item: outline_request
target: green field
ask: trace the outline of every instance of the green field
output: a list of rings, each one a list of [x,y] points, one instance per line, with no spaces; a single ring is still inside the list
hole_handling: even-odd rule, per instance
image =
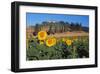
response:
[[[45,40],[41,42],[39,41],[37,36],[35,37],[27,38],[26,44],[27,46],[26,45],[27,51],[26,49],[27,54],[26,52],[27,55],[26,60],[31,60],[29,61],[34,60],[43,60],[58,59],[69,59],[84,58],[89,58],[89,37],[87,36],[74,36],[76,37],[72,36],[61,37],[58,39],[59,38],[54,38],[56,39],[56,43],[53,45],[49,47],[46,45],[46,40]],[[66,40],[70,40],[71,42],[69,46],[66,42]]]

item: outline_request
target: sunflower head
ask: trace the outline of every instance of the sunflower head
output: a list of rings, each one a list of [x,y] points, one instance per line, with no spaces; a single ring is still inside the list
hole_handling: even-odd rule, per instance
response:
[[[65,42],[66,40],[66,38],[62,38],[62,41]]]
[[[73,36],[72,38],[73,40],[77,40],[78,37],[77,36]]]
[[[72,43],[72,40],[68,39],[67,38],[66,43],[69,47]]]
[[[45,31],[42,31],[38,32],[38,39],[41,40],[45,40],[47,36],[47,33]]]
[[[49,48],[50,47],[56,44],[56,38],[49,38],[46,40],[46,44]]]
[[[44,44],[44,41],[39,41],[39,42],[41,45]]]

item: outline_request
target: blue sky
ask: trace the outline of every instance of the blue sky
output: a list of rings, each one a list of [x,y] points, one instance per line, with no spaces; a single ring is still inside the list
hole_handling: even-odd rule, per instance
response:
[[[26,17],[27,26],[32,26],[33,24],[33,26],[38,23],[39,24],[40,24],[45,21],[59,21],[57,22],[62,21],[67,22],[72,23],[70,22],[76,23],[77,23],[77,22],[82,24],[82,26],[84,26],[88,27],[89,25],[89,16],[87,15],[77,15],[63,14],[53,14],[39,13],[26,13],[26,15],[27,19]]]

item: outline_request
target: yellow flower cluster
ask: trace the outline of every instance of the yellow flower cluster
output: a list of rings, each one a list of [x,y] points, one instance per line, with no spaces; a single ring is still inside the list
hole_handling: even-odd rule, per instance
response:
[[[44,44],[44,40],[46,40],[46,44],[49,48],[50,47],[56,44],[56,38],[50,38],[46,39],[47,37],[47,33],[45,31],[42,31],[38,32],[38,38],[40,41],[39,40],[40,44]]]
[[[57,41],[56,38],[53,37],[47,38],[47,33],[45,31],[42,31],[38,32],[38,38],[40,41],[39,40],[40,44],[44,44],[45,39],[46,40],[46,44],[49,48],[50,47],[56,44]],[[68,46],[72,45],[73,41],[74,40],[63,38],[62,37],[62,41],[66,43]],[[77,39],[77,37],[73,37],[73,39]]]
[[[68,46],[72,45],[73,41],[73,40],[66,38],[62,38],[62,41],[66,43]]]

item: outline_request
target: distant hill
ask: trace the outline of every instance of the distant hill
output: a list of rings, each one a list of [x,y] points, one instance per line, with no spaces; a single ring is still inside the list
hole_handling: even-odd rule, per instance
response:
[[[28,26],[27,28],[27,32],[31,32],[30,31],[33,33],[36,34],[40,31],[43,30],[47,32],[49,34],[53,34],[58,33],[69,32],[67,31],[71,32],[75,31],[74,32],[76,31],[80,31],[89,32],[89,28],[87,27],[82,26],[82,24],[80,23],[72,23],[74,22],[70,23],[62,21],[57,22],[59,21],[45,21],[40,24],[35,24],[35,26]],[[32,30],[30,30],[30,29],[31,29]]]
[[[89,32],[89,28],[87,27],[82,27],[82,30],[86,32]]]

